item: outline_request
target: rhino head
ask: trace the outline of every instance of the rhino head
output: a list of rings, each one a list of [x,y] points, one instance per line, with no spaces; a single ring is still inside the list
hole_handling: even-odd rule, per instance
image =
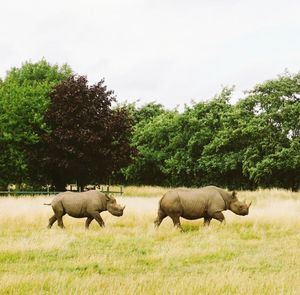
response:
[[[122,216],[125,208],[125,206],[118,205],[115,198],[111,196],[106,195],[107,207],[107,209],[112,215],[117,216]]]
[[[229,209],[233,212],[238,215],[244,215],[242,216],[248,215],[250,206],[251,206],[252,201],[248,204],[247,205],[246,201],[241,201],[237,199],[235,191],[234,193],[233,191],[232,196],[233,199],[229,206]]]

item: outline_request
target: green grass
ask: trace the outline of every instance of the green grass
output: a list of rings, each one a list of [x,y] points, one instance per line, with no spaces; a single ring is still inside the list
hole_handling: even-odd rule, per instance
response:
[[[61,231],[55,224],[51,230],[46,229],[47,221],[51,214],[51,208],[42,205],[46,198],[0,198],[0,294],[300,294],[300,195],[289,192],[278,195],[278,191],[262,191],[258,192],[240,192],[241,196],[255,201],[249,216],[241,217],[225,211],[226,225],[222,225],[213,220],[210,227],[202,227],[203,220],[191,221],[182,220],[184,233],[174,229],[170,220],[166,218],[158,230],[154,230],[153,223],[156,214],[158,198],[119,198],[119,203],[126,204],[125,215],[119,218],[112,216],[106,212],[102,214],[107,227],[100,229],[94,220],[89,231],[84,230],[84,220],[64,217],[66,229]]]

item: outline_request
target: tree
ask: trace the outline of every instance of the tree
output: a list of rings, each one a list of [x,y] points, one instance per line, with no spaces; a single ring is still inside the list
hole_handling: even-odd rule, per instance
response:
[[[135,126],[135,128],[132,140],[132,146],[137,150],[132,163],[125,171],[126,178],[129,183],[155,185],[166,185],[170,184],[168,177],[164,170],[166,161],[169,157],[171,151],[168,150],[169,142],[170,138],[177,132],[175,123],[176,121],[176,117],[179,115],[177,111],[168,111],[156,116],[147,122],[141,121]]]
[[[254,87],[245,98],[239,101],[232,111],[224,116],[224,127],[216,133],[212,142],[205,147],[201,161],[203,167],[210,175],[214,175],[214,171],[220,175],[215,174],[217,179],[230,186],[247,188],[266,187],[280,187],[296,189],[300,186],[299,172],[300,167],[299,156],[300,150],[299,141],[300,127],[299,123],[300,111],[300,76],[287,73],[277,79],[267,81]]]
[[[228,108],[222,112],[222,126],[215,132],[210,141],[203,149],[201,157],[198,161],[200,169],[204,172],[206,172],[206,176],[203,177],[209,181],[217,185],[235,189],[240,188],[247,189],[251,189],[255,187],[255,185],[243,171],[245,153],[251,144],[251,138],[247,130],[247,120],[236,107],[232,105],[228,105]]]
[[[37,166],[42,173],[55,186],[57,190],[64,190],[66,183],[77,181],[78,185],[82,186],[89,183],[104,181],[114,172],[127,165],[130,160],[132,150],[129,143],[132,125],[132,121],[126,108],[119,108],[113,109],[112,104],[115,100],[112,91],[107,90],[103,80],[94,85],[89,86],[86,77],[82,76],[72,76],[55,87],[54,91],[50,93],[50,97],[51,103],[45,115],[45,120],[50,129],[50,132],[45,132],[41,135],[42,141],[36,145],[34,154],[32,153],[31,162],[33,169]]]
[[[155,102],[151,102],[146,104],[139,108],[136,108],[134,104],[131,112],[134,122],[134,123],[137,127],[138,123],[140,125],[144,125],[148,123],[154,119],[156,117],[166,112],[166,111],[162,105]]]
[[[300,188],[300,92],[300,74],[293,75],[286,73],[276,79],[267,81],[257,85],[242,99],[235,105],[230,104],[232,89],[224,88],[222,92],[210,101],[197,103],[185,109],[183,113],[166,112],[157,116],[145,116],[147,120],[139,120],[136,125],[132,142],[138,151],[133,162],[126,171],[128,180],[142,184],[154,184],[180,186],[199,186],[211,184],[232,188],[254,189],[258,187],[281,187],[295,190]]]
[[[300,74],[293,75],[286,73],[276,79],[267,81],[262,84],[258,84],[249,94],[246,98],[239,103],[239,107],[247,119],[247,129],[249,134],[253,140],[246,151],[243,167],[244,173],[257,184],[264,187],[279,187],[290,188],[296,191],[300,186],[300,160],[299,156],[300,150],[299,142],[300,128]]]
[[[135,103],[127,105],[134,124],[133,133],[130,139],[134,152],[132,155],[132,162],[129,166],[122,169],[123,181],[136,184],[159,184],[162,180],[162,173],[157,166],[161,159],[153,159],[154,155],[150,153],[155,149],[148,148],[147,144],[152,145],[151,140],[155,138],[156,134],[155,130],[152,130],[152,124],[157,118],[161,116],[167,120],[169,112],[164,109],[162,105],[155,102],[151,102],[137,108]],[[160,123],[161,120],[157,119]],[[149,140],[146,140],[147,136]]]
[[[145,122],[141,121],[135,126],[135,130],[132,142],[138,152],[133,162],[126,171],[127,173],[127,178],[133,182],[136,181],[140,184],[154,184],[178,186],[189,186],[196,185],[198,186],[211,183],[215,183],[215,178],[206,171],[200,164],[201,159],[204,148],[213,140],[214,136],[223,126],[223,118],[232,107],[229,103],[229,98],[232,90],[225,88],[221,93],[212,100],[207,102],[201,102],[185,109],[184,113],[173,112],[167,111],[160,115],[151,118]]]
[[[232,106],[229,101],[233,89],[225,88],[211,100],[197,103],[186,109],[182,116],[177,142],[172,145],[177,148],[174,157],[168,161],[172,161],[172,165],[169,170],[172,175],[177,176],[177,182],[181,181],[181,185],[197,186],[201,186],[214,183],[217,184],[221,179],[219,170],[212,168],[209,164],[208,167],[203,154],[207,146],[213,141],[216,134],[224,128],[224,122],[227,116],[232,110]]]
[[[27,62],[23,64],[21,68],[12,68],[7,74],[4,80],[0,82],[0,169],[1,173],[0,182],[4,186],[11,182],[16,183],[20,183],[29,180],[27,157],[24,151],[25,145],[29,151],[31,146],[39,141],[39,134],[41,130],[48,130],[44,120],[44,115],[49,103],[48,95],[55,85],[67,78],[71,73],[71,69],[66,64],[61,67],[57,65],[50,65],[46,60],[42,60],[36,63]]]

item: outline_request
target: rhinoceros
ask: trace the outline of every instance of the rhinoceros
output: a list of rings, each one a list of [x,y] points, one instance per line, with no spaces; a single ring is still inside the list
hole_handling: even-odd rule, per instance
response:
[[[204,225],[209,225],[212,218],[222,222],[226,219],[221,211],[230,210],[236,214],[241,215],[247,215],[251,204],[251,201],[247,206],[246,202],[242,202],[237,199],[236,192],[230,192],[215,186],[207,186],[199,189],[177,189],[169,191],[163,195],[159,202],[158,215],[154,223],[157,228],[160,225],[163,219],[168,216],[172,219],[174,225],[182,230],[180,222],[180,217],[191,220],[195,219],[204,218]]]
[[[103,193],[96,190],[92,190],[84,192],[65,192],[57,194],[54,198],[50,204],[46,203],[43,205],[51,205],[54,212],[54,214],[49,220],[48,228],[51,228],[54,222],[57,221],[59,227],[64,228],[62,217],[66,214],[76,218],[87,218],[85,224],[85,228],[88,229],[91,222],[94,218],[102,228],[105,226],[104,222],[99,213],[106,210],[115,216],[122,216],[125,206],[123,207],[116,203],[116,199],[113,197]]]

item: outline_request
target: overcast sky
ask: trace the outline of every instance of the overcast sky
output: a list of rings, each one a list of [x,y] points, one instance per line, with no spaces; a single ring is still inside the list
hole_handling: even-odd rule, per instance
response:
[[[6,71],[15,66],[20,67],[25,60],[35,62],[43,58],[53,64],[69,64],[76,74],[86,75],[92,84],[105,77],[107,88],[114,90],[118,101],[132,101],[139,100],[142,104],[154,100],[169,108],[180,107],[192,101],[208,100],[221,90],[222,86],[236,86],[235,97],[241,97],[244,90],[249,90],[256,84],[276,77],[287,69],[293,73],[300,71],[300,1],[287,0],[283,1],[255,0],[250,1],[220,0],[94,0],[53,0],[49,1],[27,0],[0,0],[0,77],[4,78]]]

